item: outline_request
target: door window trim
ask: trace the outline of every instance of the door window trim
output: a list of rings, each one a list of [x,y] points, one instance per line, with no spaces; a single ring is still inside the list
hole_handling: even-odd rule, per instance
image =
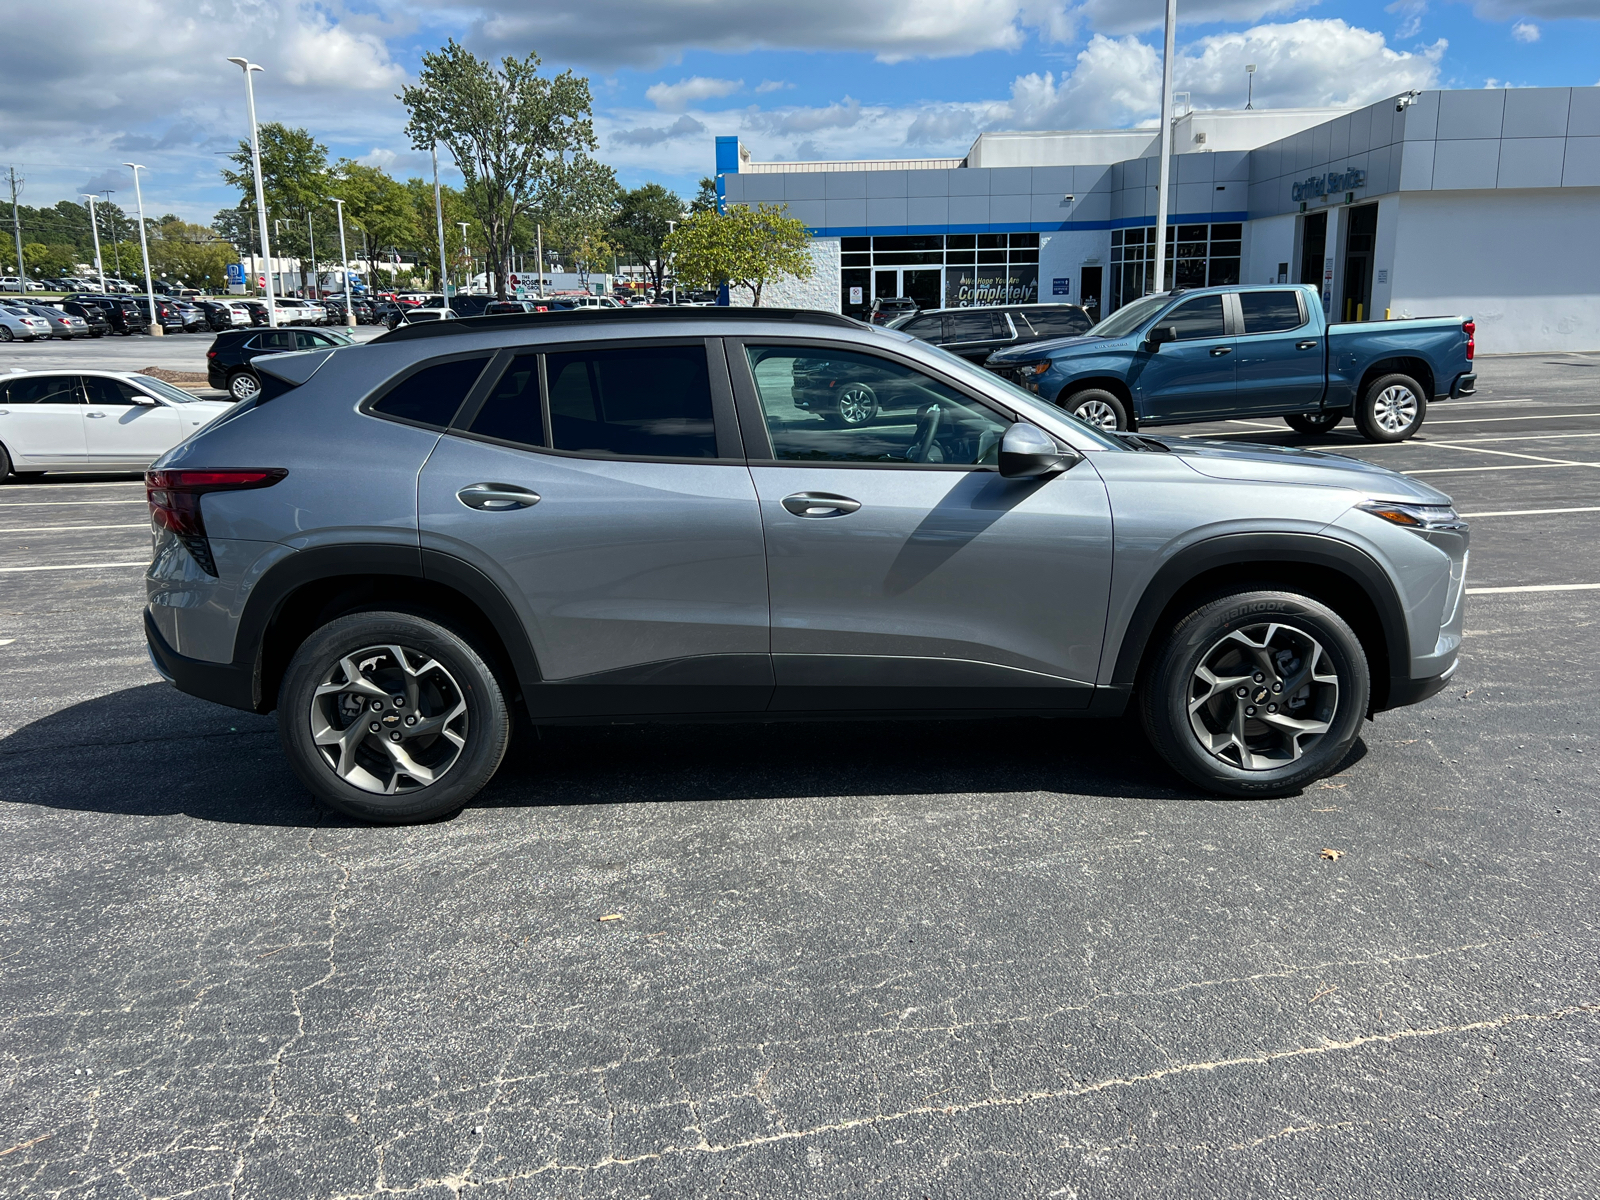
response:
[[[887,348],[801,337],[755,335],[723,338],[739,421],[750,466],[822,469],[886,469],[900,471],[986,472],[998,473],[998,466],[983,464],[909,463],[778,459],[773,456],[770,437],[746,351],[748,345],[777,346],[857,353],[886,360],[927,375],[1010,424],[1025,419],[957,379],[925,364]]]
[[[726,358],[718,338],[688,336],[647,338],[595,339],[501,347],[446,430],[445,434],[529,453],[604,462],[639,462],[697,464],[744,464],[745,457]],[[549,445],[553,438],[547,365],[548,355],[634,348],[677,347],[701,345],[707,357],[707,367],[717,452],[716,457],[621,455],[595,451],[559,450]],[[472,432],[470,427],[513,359],[528,354],[537,355],[540,406],[544,446],[535,446]]]

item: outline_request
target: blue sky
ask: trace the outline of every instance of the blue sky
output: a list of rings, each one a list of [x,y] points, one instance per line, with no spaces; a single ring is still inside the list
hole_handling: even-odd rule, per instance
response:
[[[961,155],[984,128],[1118,128],[1152,121],[1158,98],[1162,0],[811,0],[777,7],[767,0],[201,0],[178,7],[158,0],[121,0],[114,22],[95,0],[8,5],[8,36],[0,46],[0,168],[15,162],[28,179],[25,201],[36,205],[111,186],[119,203],[132,197],[124,160],[147,163],[146,207],[202,220],[235,199],[217,176],[218,159],[245,130],[242,82],[226,56],[244,53],[267,67],[256,92],[259,116],[306,126],[336,154],[378,163],[401,176],[427,168],[403,137],[404,111],[392,95],[414,76],[421,53],[453,36],[481,54],[540,52],[549,70],[570,68],[591,78],[601,153],[628,186],[655,179],[687,195],[711,168],[713,136],[737,133],[758,159]],[[1245,96],[1245,62],[1256,62],[1256,106],[1359,105],[1411,87],[1560,86],[1600,84],[1600,0],[1406,0],[1336,4],[1311,0],[1190,0],[1181,4],[1176,83],[1201,108],[1241,107]]]

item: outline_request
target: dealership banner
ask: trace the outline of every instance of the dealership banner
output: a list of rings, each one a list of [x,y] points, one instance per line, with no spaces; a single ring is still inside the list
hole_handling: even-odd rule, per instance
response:
[[[967,307],[1038,302],[1038,270],[1036,266],[979,266],[946,267],[946,307]]]

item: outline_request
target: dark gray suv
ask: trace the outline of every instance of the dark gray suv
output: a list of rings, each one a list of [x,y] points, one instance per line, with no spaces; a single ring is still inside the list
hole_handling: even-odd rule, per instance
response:
[[[263,389],[154,463],[147,481],[156,534],[145,621],[153,663],[183,691],[238,708],[278,712],[284,750],[309,789],[342,812],[377,821],[424,820],[464,805],[496,772],[514,723],[806,717],[1117,716],[1134,702],[1155,747],[1176,771],[1208,790],[1240,796],[1284,795],[1340,765],[1369,715],[1434,695],[1457,668],[1468,534],[1444,495],[1397,473],[1331,454],[1103,433],[953,355],[899,333],[830,314],[779,310],[638,309],[492,316],[404,327],[371,343],[258,359]],[[843,426],[796,405],[797,383],[819,359],[887,381],[907,404],[869,423]]]

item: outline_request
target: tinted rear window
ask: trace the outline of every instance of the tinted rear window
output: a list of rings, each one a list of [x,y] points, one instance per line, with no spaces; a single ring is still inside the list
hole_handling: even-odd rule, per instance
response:
[[[483,436],[532,447],[543,447],[545,443],[537,371],[538,354],[523,354],[513,359],[473,420],[470,431]]]
[[[399,381],[379,400],[370,407],[373,412],[440,428],[447,427],[485,366],[490,356],[484,355],[431,364]]]
[[[1290,291],[1239,292],[1238,298],[1242,311],[1245,334],[1256,334],[1285,331],[1297,328],[1303,323],[1297,293]]]
[[[553,439],[555,449],[633,457],[716,458],[717,450],[706,352],[703,344],[683,346],[634,347],[548,355],[546,366]]]

